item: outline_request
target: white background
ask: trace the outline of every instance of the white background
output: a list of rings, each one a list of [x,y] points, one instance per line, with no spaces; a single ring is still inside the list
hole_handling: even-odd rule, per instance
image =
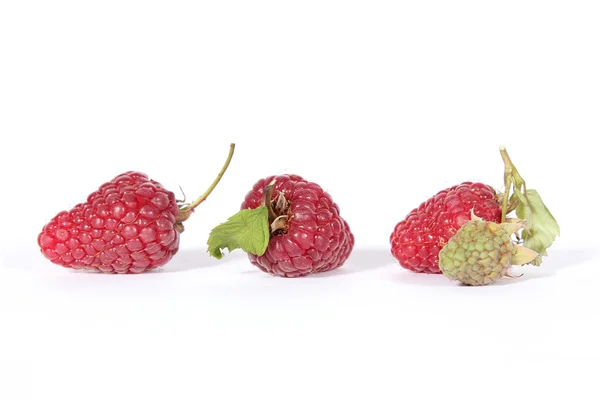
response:
[[[395,398],[417,399],[440,398],[599,398],[600,322],[598,307],[598,150],[593,141],[600,131],[600,12],[596,1],[239,1],[1,1],[0,5],[0,215],[0,399],[196,399],[249,398],[275,399]],[[442,276],[416,275],[401,268],[390,255],[388,239],[393,227],[413,208],[439,190],[465,180],[480,180],[502,190],[501,144],[505,145],[530,187],[537,188],[561,225],[561,234],[541,268],[519,268],[524,277],[481,288],[461,287]],[[74,206],[102,183],[127,170],[142,170],[178,194],[181,185],[190,199],[204,191],[221,167],[231,141],[237,143],[235,158],[220,185],[186,225],[180,253],[159,272],[127,277],[73,272],[52,264],[41,256],[36,241],[40,229],[57,212]],[[235,212],[256,180],[277,173],[296,173],[321,184],[335,199],[356,236],[356,248],[345,266],[335,272],[299,279],[280,279],[260,272],[239,252],[219,262],[205,254],[209,229]]]

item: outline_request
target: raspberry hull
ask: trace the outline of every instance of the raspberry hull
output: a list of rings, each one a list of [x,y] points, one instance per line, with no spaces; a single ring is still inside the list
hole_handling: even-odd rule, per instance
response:
[[[332,199],[318,184],[307,181],[296,175],[281,175],[268,177],[258,181],[247,195],[240,209],[254,209],[263,204],[264,188],[275,179],[275,183],[272,198],[274,202],[281,199],[281,193],[290,206],[287,212],[287,225],[285,231],[272,233],[266,252],[261,256],[248,253],[250,262],[265,272],[282,277],[297,277],[315,273],[329,271],[341,266],[349,256],[354,246],[354,237],[347,223],[340,215],[339,207]]]
[[[496,199],[496,193],[491,187],[482,183],[464,182],[458,185],[443,190],[410,212],[404,220],[398,223],[390,237],[391,251],[402,267],[416,272],[431,273],[440,273],[439,265],[439,252],[453,235],[466,223],[471,220],[471,212],[486,221],[501,222],[501,208]]]
[[[176,220],[179,210],[174,194],[166,189],[159,183],[148,178],[145,174],[137,172],[127,172],[102,185],[98,190],[89,195],[86,202],[77,205],[69,211],[64,211],[55,216],[43,229],[38,238],[38,243],[44,256],[56,264],[75,269],[91,269],[106,273],[140,273],[166,264],[178,250],[180,233],[176,226]]]

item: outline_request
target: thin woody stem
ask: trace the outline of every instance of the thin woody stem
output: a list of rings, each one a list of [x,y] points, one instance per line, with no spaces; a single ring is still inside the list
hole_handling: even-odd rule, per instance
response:
[[[207,198],[218,184],[225,173],[230,163],[234,153],[235,148],[235,144],[231,142],[229,153],[227,157],[226,161],[216,178],[207,190],[200,197],[190,204],[181,208],[177,217],[177,222],[181,222],[187,220],[195,208],[207,199]]]
[[[501,221],[503,224],[506,220],[507,211],[510,191],[512,184],[511,180],[511,176],[505,172],[504,177],[505,191],[503,195],[502,208]]]
[[[500,146],[500,153],[504,163],[505,168],[504,171],[504,181],[505,189],[503,197],[502,206],[502,210],[501,221],[503,224],[506,220],[507,211],[511,188],[513,187],[513,176],[514,166],[504,146]]]
[[[505,174],[507,170],[513,177],[515,181],[515,185],[520,189],[521,186],[524,185],[524,180],[516,168],[509,156],[505,147],[500,145],[500,152],[505,165]]]

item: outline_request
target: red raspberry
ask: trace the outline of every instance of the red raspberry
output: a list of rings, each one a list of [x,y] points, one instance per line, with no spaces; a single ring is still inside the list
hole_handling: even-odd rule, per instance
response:
[[[452,236],[457,232],[459,228],[471,219],[471,212],[485,220],[500,223],[502,211],[500,206],[496,200],[496,193],[490,186],[480,183],[465,182],[441,191],[409,213],[405,219],[397,224],[390,238],[392,254],[397,258],[402,267],[416,272],[435,273],[440,273],[438,254]]]
[[[275,223],[281,222],[281,228],[273,232],[266,251],[263,255],[248,254],[250,262],[265,272],[282,277],[297,277],[332,270],[341,266],[349,256],[354,246],[354,237],[346,221],[340,216],[339,207],[332,199],[318,184],[308,181],[296,175],[279,175],[266,178],[258,181],[246,196],[241,209],[255,209],[263,204],[265,187],[274,180],[272,199],[276,214],[283,217]]]
[[[87,201],[57,215],[44,227],[37,240],[44,255],[54,263],[76,269],[89,268],[108,273],[139,273],[166,264],[177,251],[179,243],[179,231],[176,227],[176,220],[179,210],[174,194],[142,173],[136,172],[127,172],[102,185],[98,190],[89,195]]]
[[[56,215],[43,229],[38,238],[38,243],[44,256],[56,264],[75,269],[89,269],[107,273],[140,273],[166,264],[178,252],[180,235],[183,230],[182,222],[188,219],[197,205],[204,201],[220,179],[230,162],[234,149],[233,143],[228,158],[220,174],[206,193],[192,204],[179,204],[173,193],[167,190],[159,183],[140,172],[126,172],[105,183],[96,191],[89,195],[85,203],[78,204],[69,211],[63,211]]]

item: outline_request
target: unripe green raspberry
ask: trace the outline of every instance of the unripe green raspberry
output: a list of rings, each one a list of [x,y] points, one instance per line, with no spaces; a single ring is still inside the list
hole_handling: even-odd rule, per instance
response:
[[[460,228],[439,253],[439,266],[444,275],[451,279],[456,280],[468,285],[486,285],[494,282],[506,275],[512,264],[523,264],[531,262],[537,254],[512,242],[511,235],[523,226],[519,223],[511,223],[499,224],[478,219],[473,219]]]

